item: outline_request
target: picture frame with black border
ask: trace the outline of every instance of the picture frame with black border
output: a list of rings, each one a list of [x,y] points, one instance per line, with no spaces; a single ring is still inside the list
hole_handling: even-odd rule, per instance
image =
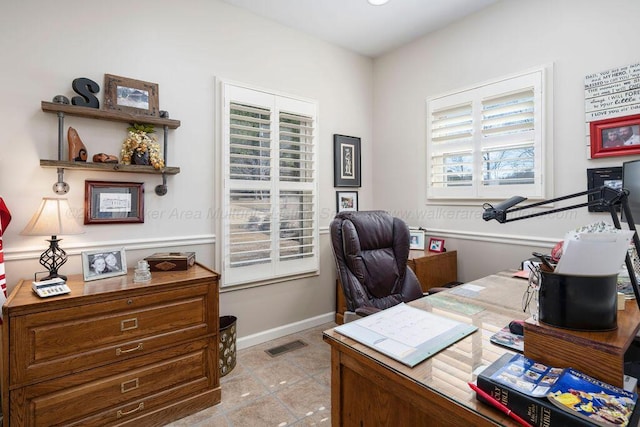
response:
[[[358,191],[336,191],[336,201],[337,205],[336,210],[337,212],[350,211],[358,211]]]
[[[159,88],[158,84],[109,74],[105,74],[104,86],[105,90],[103,106],[106,110],[115,110],[140,115],[159,117]]]
[[[361,187],[361,139],[357,137],[334,134],[334,187]]]
[[[84,224],[111,224],[134,223],[144,223],[144,183],[132,182],[88,181],[85,181],[85,199]]]
[[[607,186],[617,190],[622,189],[622,167],[607,167],[603,168],[595,168],[587,169],[587,182],[588,186],[587,190],[591,190],[603,186]],[[593,205],[595,206],[588,206],[588,212],[609,212],[609,208],[605,206]],[[588,194],[588,202],[594,201],[598,198],[598,194]],[[615,208],[619,213],[620,210],[620,205],[616,205]]]
[[[83,275],[84,281],[89,281],[103,279],[127,274],[127,267],[125,249],[124,247],[117,248],[99,249],[81,252]]]
[[[425,238],[423,230],[410,230],[410,244],[409,246],[410,250],[425,250]]]
[[[441,252],[445,252],[445,241],[444,239],[434,238],[430,238],[429,242],[428,251],[431,252],[435,252],[439,253]]]

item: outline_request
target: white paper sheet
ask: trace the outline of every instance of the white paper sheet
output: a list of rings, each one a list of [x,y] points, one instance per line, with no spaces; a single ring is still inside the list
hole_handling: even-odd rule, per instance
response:
[[[632,230],[617,230],[616,232],[590,233],[583,233],[579,235],[579,239],[569,239],[564,242],[562,255],[555,269],[555,273],[569,275],[579,275],[600,276],[617,274],[623,265],[629,245],[634,233]]]

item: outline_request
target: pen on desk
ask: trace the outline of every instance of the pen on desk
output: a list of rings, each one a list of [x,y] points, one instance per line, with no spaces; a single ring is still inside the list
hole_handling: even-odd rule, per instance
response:
[[[520,424],[525,427],[532,427],[532,425],[511,411],[510,409],[487,393],[479,388],[476,384],[468,383],[471,389],[473,390],[490,404],[506,414]]]

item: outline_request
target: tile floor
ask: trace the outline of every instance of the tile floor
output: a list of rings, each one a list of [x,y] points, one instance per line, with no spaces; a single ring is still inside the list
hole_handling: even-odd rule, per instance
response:
[[[323,426],[330,426],[330,346],[322,341],[322,331],[336,326],[333,322],[238,351],[236,362],[236,367],[228,374],[221,379],[222,399],[220,404],[171,423],[166,427],[198,427]],[[272,357],[264,350],[287,343],[296,339],[302,340],[307,346]]]

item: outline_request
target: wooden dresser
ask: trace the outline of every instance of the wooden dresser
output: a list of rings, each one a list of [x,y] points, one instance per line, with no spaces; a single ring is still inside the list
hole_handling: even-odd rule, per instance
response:
[[[218,341],[219,319],[218,296],[219,274],[197,264],[186,271],[153,272],[151,282],[133,283],[133,270],[128,275],[87,282],[79,275],[70,276],[67,282],[72,294],[41,299],[31,290],[31,280],[24,280],[17,284],[3,307],[2,344],[2,403],[5,426],[136,425],[161,425],[219,403],[221,398],[218,364]]]

